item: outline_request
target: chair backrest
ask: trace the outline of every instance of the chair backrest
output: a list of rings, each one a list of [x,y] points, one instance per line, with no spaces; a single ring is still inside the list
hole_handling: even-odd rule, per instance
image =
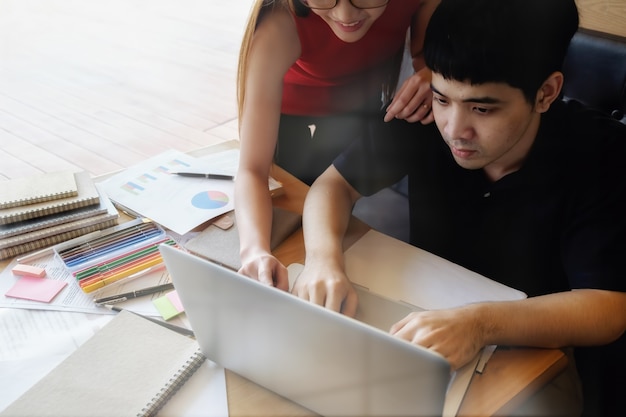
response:
[[[621,37],[594,31],[580,29],[572,39],[564,64],[563,71],[565,77],[563,96],[565,100],[574,99],[586,105],[602,111],[626,124],[626,39]]]
[[[619,37],[599,32],[580,29],[572,40],[564,63],[563,72],[565,77],[563,95],[565,100],[574,99],[603,112],[626,124],[626,38]],[[626,387],[626,370],[624,361],[613,359],[622,357],[626,344],[626,338],[622,337],[619,341],[606,347],[577,348],[576,359],[579,373],[584,381],[583,391],[585,406],[584,415],[620,415],[623,410],[623,394]],[[617,375],[619,380],[615,381]]]

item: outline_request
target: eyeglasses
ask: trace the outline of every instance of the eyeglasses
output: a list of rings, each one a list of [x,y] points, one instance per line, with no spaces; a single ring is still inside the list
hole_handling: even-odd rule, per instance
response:
[[[337,4],[339,0],[299,0],[303,5],[311,9],[328,10],[334,8]],[[370,9],[382,7],[388,4],[389,0],[349,0],[353,7],[360,9]]]

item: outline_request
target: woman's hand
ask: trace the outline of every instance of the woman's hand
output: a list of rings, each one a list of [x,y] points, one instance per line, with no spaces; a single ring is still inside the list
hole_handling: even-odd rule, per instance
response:
[[[285,266],[276,258],[273,255],[269,254],[263,254],[253,257],[248,261],[241,260],[243,263],[238,272],[249,277],[256,279],[265,284],[276,287],[282,290],[289,291],[288,272]]]
[[[415,73],[404,82],[393,98],[392,103],[388,106],[384,120],[387,122],[394,118],[403,119],[409,122],[415,122],[419,121],[423,124],[431,123],[434,119],[432,112],[432,99],[433,95],[431,89],[431,71],[425,68]]]

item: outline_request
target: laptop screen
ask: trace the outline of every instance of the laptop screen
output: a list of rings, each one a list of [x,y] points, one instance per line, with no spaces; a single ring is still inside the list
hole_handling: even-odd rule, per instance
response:
[[[258,384],[317,413],[324,415],[366,416],[373,415],[441,415],[450,376],[449,364],[439,355],[394,337],[386,332],[298,298],[292,294],[265,285],[178,249],[162,246],[161,252],[201,348],[209,359]]]

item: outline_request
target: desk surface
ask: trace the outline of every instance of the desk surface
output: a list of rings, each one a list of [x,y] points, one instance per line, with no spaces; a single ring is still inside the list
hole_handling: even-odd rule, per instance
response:
[[[563,371],[567,363],[566,357],[562,351],[557,349],[503,348],[498,348],[488,363],[483,375],[475,374],[459,411],[459,416],[470,416],[505,415],[518,406],[533,393]],[[227,370],[228,403],[231,416],[313,416],[311,412]],[[284,184],[285,194],[274,199],[274,204],[284,209],[301,212],[308,187],[278,167],[274,167],[271,175]],[[298,230],[273,252],[285,265],[304,262],[304,247],[302,230]],[[346,248],[366,232],[369,227],[353,217],[345,242]]]
[[[518,348],[498,348],[490,360],[483,375],[474,375],[458,415],[469,416],[506,415],[509,411],[513,410],[534,392],[561,372],[567,364],[566,357],[561,350]],[[231,417],[248,416],[313,416],[310,411],[251,382],[232,372],[226,371],[229,413]],[[274,167],[271,175],[283,183],[285,194],[274,199],[274,204],[279,207],[301,213],[308,187],[280,168]],[[304,263],[304,247],[302,230],[299,230],[281,244],[273,253],[286,265],[296,262]],[[346,248],[366,232],[369,227],[353,217],[345,242]],[[0,269],[5,268],[9,261],[0,261]],[[214,150],[219,150],[222,146],[216,146]]]

